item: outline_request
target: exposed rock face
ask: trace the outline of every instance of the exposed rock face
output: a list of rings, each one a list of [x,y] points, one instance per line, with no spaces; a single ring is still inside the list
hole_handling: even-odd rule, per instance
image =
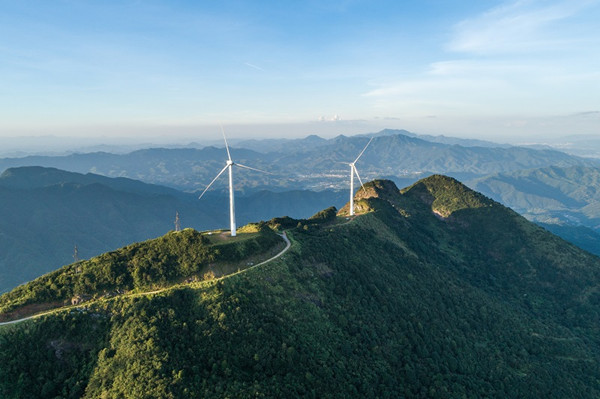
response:
[[[364,200],[374,198],[384,199],[392,204],[396,204],[399,200],[400,195],[400,191],[395,184],[395,183],[389,180],[376,180],[366,183],[365,185],[359,188],[354,197],[355,201],[355,214],[361,214],[369,212],[373,210]],[[338,215],[341,216],[345,216],[349,214],[349,202],[339,210]]]

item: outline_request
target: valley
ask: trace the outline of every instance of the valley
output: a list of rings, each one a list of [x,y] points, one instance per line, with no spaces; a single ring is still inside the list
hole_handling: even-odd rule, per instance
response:
[[[438,171],[460,180],[591,253],[600,255],[600,209],[597,196],[599,160],[574,157],[554,150],[512,147],[493,143],[444,137],[419,136],[403,130],[384,130],[377,133],[328,139],[309,136],[303,139],[257,140],[238,143],[250,148],[231,148],[235,159],[273,173],[269,175],[236,169],[236,190],[238,219],[242,224],[286,215],[295,218],[305,218],[331,205],[341,208],[348,200],[349,163],[372,137],[374,141],[359,162],[360,174],[364,181],[385,178],[403,187]],[[223,227],[227,218],[225,179],[218,180],[200,201],[196,198],[222,166],[226,153],[221,147],[169,149],[144,149],[124,154],[97,153],[0,159],[0,168],[7,167],[0,177],[0,277],[0,293],[73,261],[75,246],[81,259],[86,259],[131,243],[157,237],[173,229],[175,214],[179,212],[183,226],[203,230]]]

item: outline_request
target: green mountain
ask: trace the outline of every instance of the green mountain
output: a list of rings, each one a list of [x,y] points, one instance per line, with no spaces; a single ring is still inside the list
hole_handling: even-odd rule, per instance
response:
[[[597,236],[600,232],[600,168],[594,167],[574,166],[566,167],[553,166],[544,168],[524,170],[492,175],[469,182],[469,186],[512,208],[529,219],[549,227],[552,231],[586,249],[600,255],[600,241]]]
[[[564,239],[593,254],[600,256],[600,232],[581,225],[571,225],[567,223],[542,223],[538,222],[536,223],[554,234],[559,236]]]
[[[83,185],[98,184],[106,186],[114,190],[143,194],[166,195],[181,196],[182,193],[176,190],[162,186],[149,184],[126,178],[111,178],[91,173],[83,174],[70,172],[54,168],[35,166],[29,167],[10,168],[4,171],[0,176],[0,187],[16,189],[33,189],[40,188],[62,184],[72,184]]]
[[[175,214],[179,213],[182,226],[205,230],[226,226],[228,222],[228,208],[227,193],[209,192],[200,202],[195,194],[185,193],[169,188],[125,178],[110,178],[91,173],[81,174],[51,168],[33,167],[9,168],[0,177],[0,292],[4,292],[16,286],[73,261],[74,249],[77,245],[79,259],[86,259],[134,242],[157,237],[174,228]],[[343,203],[347,195],[330,190],[317,193],[303,190],[276,192],[262,190],[246,196],[238,196],[237,216],[240,223],[286,215],[297,217],[306,217],[330,204]]]
[[[543,210],[548,212],[557,211],[577,211],[591,220],[596,219],[600,226],[600,168],[578,166],[564,167],[553,166],[544,168],[523,170],[502,174],[496,174],[474,181],[472,185],[482,191],[488,192],[517,210],[532,213]]]
[[[202,208],[175,190],[122,178],[113,179],[91,174],[84,175],[62,171],[57,169],[32,167],[9,169],[0,176],[0,269],[0,293],[73,261],[74,249],[77,245],[80,258],[88,258],[133,242],[140,241],[159,236],[172,229],[176,212],[180,213],[183,225],[212,228],[218,226],[218,216],[226,217],[225,210],[220,210],[215,203],[204,203]]]
[[[305,220],[281,218],[251,226],[252,231],[235,239],[188,230],[124,248],[80,264],[69,265],[0,297],[0,307],[6,319],[75,300],[84,303],[19,323],[0,326],[0,396],[5,397],[162,397],[304,397],[541,398],[597,398],[600,394],[600,287],[600,259],[560,239],[507,208],[447,177],[434,175],[400,191],[389,181],[371,181],[355,198],[360,215],[348,218],[342,208],[337,218],[331,208]],[[285,229],[293,245],[280,257],[252,268],[253,256],[269,257],[283,245],[272,229]],[[227,264],[247,270],[214,280],[205,270]]]

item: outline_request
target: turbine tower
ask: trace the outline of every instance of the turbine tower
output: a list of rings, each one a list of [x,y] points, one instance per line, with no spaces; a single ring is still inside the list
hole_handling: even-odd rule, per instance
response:
[[[218,178],[228,169],[229,175],[229,193],[230,215],[230,233],[232,237],[236,236],[235,204],[234,198],[233,179],[233,166],[235,165],[239,167],[264,173],[270,174],[271,173],[262,170],[243,165],[238,163],[234,163],[231,156],[225,134],[222,125],[221,129],[223,136],[228,157],[225,167],[222,169],[200,195],[199,198],[200,199]]]
[[[373,136],[363,149],[358,156],[353,162],[349,163],[350,169],[350,216],[354,216],[354,173],[358,177],[362,189],[363,184],[361,179],[355,166],[355,164],[363,154],[373,139]]]

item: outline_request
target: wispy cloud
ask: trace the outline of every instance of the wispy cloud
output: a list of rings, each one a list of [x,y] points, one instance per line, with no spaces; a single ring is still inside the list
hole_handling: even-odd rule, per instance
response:
[[[265,69],[262,68],[254,64],[247,62],[246,62],[243,64],[249,67],[260,71],[265,72]]]
[[[516,62],[513,60],[509,61],[503,60],[488,60],[490,59],[480,60],[468,59],[466,60],[451,60],[435,62],[431,64],[427,72],[429,75],[441,77],[446,76],[463,76],[467,77],[514,74],[531,73],[540,73],[539,65],[534,66],[524,61]]]
[[[378,109],[390,112],[397,110],[408,113],[447,115],[460,113],[497,115],[518,114],[543,115],[589,108],[589,104],[597,104],[600,85],[600,75],[593,67],[600,58],[590,50],[590,41],[598,41],[596,24],[576,25],[580,21],[592,19],[599,10],[600,0],[511,0],[497,7],[459,23],[447,48],[455,52],[451,60],[440,59],[426,66],[418,73],[375,82],[372,89],[362,94]],[[583,26],[597,34],[583,34]]]
[[[459,52],[486,54],[528,51],[532,49],[540,50],[549,47],[556,48],[560,43],[564,45],[570,41],[564,37],[564,29],[560,29],[556,36],[550,33],[550,29],[559,29],[561,23],[583,12],[588,8],[599,4],[599,0],[561,0],[557,1],[539,0],[513,0],[499,7],[490,10],[480,15],[463,21],[456,25],[454,37],[448,45],[448,50]]]
[[[600,111],[582,111],[584,112],[579,112],[572,115],[570,116],[577,117],[600,117]]]

